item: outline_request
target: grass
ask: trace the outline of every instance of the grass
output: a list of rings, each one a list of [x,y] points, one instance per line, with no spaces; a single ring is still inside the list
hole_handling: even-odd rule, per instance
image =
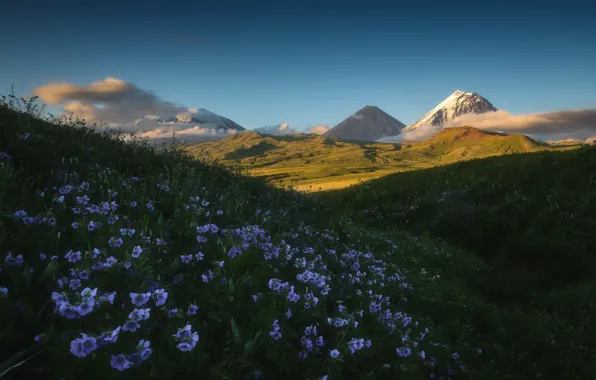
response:
[[[596,292],[596,255],[594,251],[596,242],[596,147],[584,147],[570,151],[530,153],[488,158],[406,173],[399,173],[346,189],[321,193],[319,197],[359,222],[363,228],[375,228],[387,231],[405,231],[439,240],[460,248],[480,259],[493,270],[482,283],[473,284],[475,294],[506,313],[513,309],[520,312],[520,323],[531,316],[545,315],[555,323],[540,332],[545,335],[561,335],[553,344],[577,344],[580,330],[585,338],[596,339],[596,330],[593,326],[593,316],[596,311],[592,298]],[[573,378],[593,378],[596,373],[592,352],[588,371]],[[581,367],[578,361],[568,358],[569,362]],[[571,374],[560,374],[564,378],[572,378]]]
[[[248,174],[266,180],[279,187],[291,187],[297,190],[311,192],[339,189],[394,173],[444,165],[464,160],[523,152],[574,149],[578,146],[553,146],[533,140],[524,135],[507,135],[491,132],[487,132],[468,127],[461,127],[446,130],[423,142],[396,144],[341,140],[318,135],[278,136],[264,135],[254,132],[243,133],[225,139],[184,146],[183,150],[192,156],[204,158],[208,156],[227,166],[243,168]]]
[[[0,107],[0,250],[2,254],[0,285],[0,377],[13,378],[101,379],[130,377],[168,379],[199,377],[210,379],[428,379],[585,379],[595,377],[593,304],[585,301],[596,295],[589,282],[549,294],[547,301],[537,297],[530,305],[496,303],[487,294],[513,294],[519,289],[497,270],[475,255],[425,235],[414,235],[382,226],[363,227],[360,213],[356,221],[335,209],[336,204],[278,188],[184,155],[178,148],[155,148],[139,141],[126,143],[75,120],[43,120],[36,116],[34,105],[8,97]]]

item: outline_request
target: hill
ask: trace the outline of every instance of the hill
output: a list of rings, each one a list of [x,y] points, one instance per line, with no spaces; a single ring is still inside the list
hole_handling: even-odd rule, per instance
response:
[[[330,138],[313,134],[306,134],[279,136],[265,135],[253,132],[239,134],[222,140],[191,145],[183,147],[184,151],[195,157],[209,157],[229,166],[240,166],[251,174],[285,186],[291,185],[300,190],[327,190],[341,188],[392,173],[447,164],[463,160],[515,153],[531,152],[552,149],[571,149],[575,147],[555,147],[533,140],[526,136],[502,134],[482,131],[469,127],[447,129],[422,142],[397,144],[385,143],[369,143],[360,141]]]
[[[38,119],[34,107],[24,106],[25,113],[0,104],[0,238],[3,261],[0,279],[0,374],[9,379],[103,379],[126,375],[150,379],[196,378],[339,379],[429,378],[476,379],[591,378],[595,363],[593,308],[594,287],[574,288],[550,295],[536,294],[529,304],[513,304],[505,297],[496,303],[488,294],[525,294],[523,290],[471,254],[429,238],[396,231],[386,232],[365,228],[339,213],[335,206],[292,192],[284,192],[257,181],[187,157],[174,149],[158,149],[139,142],[124,143],[75,121]],[[545,188],[555,191],[588,182],[590,176],[577,176],[574,183],[552,182]],[[554,154],[550,167],[536,176],[567,180],[551,174],[558,166]],[[578,150],[575,163],[594,162]],[[575,240],[589,243],[591,236],[577,235]],[[584,198],[576,196],[569,200],[579,206]],[[498,159],[515,161],[519,156]]]
[[[322,198],[335,203],[335,208],[352,212],[352,217],[369,226],[404,229],[417,233],[428,233],[476,254],[502,270],[514,271],[517,281],[524,282],[524,288],[529,290],[533,286],[550,289],[563,287],[591,279],[596,269],[596,260],[591,247],[596,245],[596,237],[591,233],[596,227],[596,192],[594,186],[596,167],[596,147],[587,147],[561,152],[543,152],[490,158],[452,164],[447,166],[390,175],[363,184],[338,191],[320,194]]]
[[[398,135],[405,125],[376,106],[366,106],[348,117],[340,123],[325,133],[328,137],[368,141],[375,141],[383,137]]]
[[[235,378],[341,379],[364,373],[366,379],[409,378],[495,379],[590,378],[595,363],[593,303],[579,301],[595,297],[594,286],[577,287],[554,294],[535,293],[526,305],[510,295],[527,294],[526,290],[468,253],[435,240],[398,231],[386,232],[365,228],[339,213],[335,206],[297,193],[281,191],[265,184],[186,157],[173,148],[159,149],[136,141],[126,144],[75,121],[34,118],[34,108],[26,107],[28,114],[0,105],[0,249],[4,258],[0,280],[0,374],[9,379],[103,379],[125,374],[151,379],[204,377],[208,379]],[[544,187],[553,191],[587,183],[588,177],[575,177],[575,183],[551,174],[558,168],[555,154],[550,166],[536,177],[560,178]],[[582,149],[571,161],[593,163]],[[589,243],[591,236],[578,235],[575,240]],[[579,206],[583,197],[573,197],[570,201]],[[541,232],[546,235],[553,231],[551,224]],[[519,155],[498,159],[516,161]]]

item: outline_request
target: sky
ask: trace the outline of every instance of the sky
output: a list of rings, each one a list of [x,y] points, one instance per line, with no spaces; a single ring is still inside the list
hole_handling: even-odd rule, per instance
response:
[[[454,91],[460,89],[482,95],[498,108],[512,114],[529,114],[596,107],[596,2],[571,0],[555,4],[518,1],[360,1],[219,1],[207,2],[145,1],[141,2],[108,0],[97,2],[32,0],[23,2],[14,1],[1,12],[0,94],[8,94],[13,84],[18,95],[31,95],[35,89],[51,84],[86,86],[111,78],[128,84],[159,107],[203,108],[228,118],[249,129],[286,122],[302,130],[322,125],[333,126],[366,105],[376,105],[405,124],[413,123]],[[49,110],[61,110],[65,105],[56,103]],[[84,107],[77,103],[69,109]]]

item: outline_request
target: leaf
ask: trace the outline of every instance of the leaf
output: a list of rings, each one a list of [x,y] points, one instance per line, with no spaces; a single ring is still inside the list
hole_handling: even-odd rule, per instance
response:
[[[9,371],[23,364],[32,358],[40,354],[43,350],[42,348],[36,353],[21,361],[15,364],[14,363],[24,356],[29,354],[40,347],[36,345],[30,347],[15,354],[4,362],[0,364],[0,378],[4,377]]]
[[[247,355],[251,353],[262,331],[263,330],[259,330],[252,339],[247,342],[244,347],[244,354]]]
[[[238,329],[233,318],[231,318],[230,321],[233,337],[235,338],[236,343],[240,343],[240,334]]]

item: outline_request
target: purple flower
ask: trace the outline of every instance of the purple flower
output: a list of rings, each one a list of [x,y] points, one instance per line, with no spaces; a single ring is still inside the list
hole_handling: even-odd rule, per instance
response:
[[[40,260],[44,261],[46,259],[46,255],[44,253],[40,253]]]
[[[75,251],[70,250],[65,256],[65,257],[69,262],[73,263],[79,261],[81,258],[81,252],[79,251],[73,252]]]
[[[137,245],[137,246],[134,247],[132,252],[131,254],[133,258],[138,258],[143,251],[141,247]]]
[[[337,359],[340,354],[339,351],[336,349],[334,349],[330,351],[330,356],[335,359],[336,357]]]
[[[139,293],[141,294],[135,293],[130,293],[130,297],[133,305],[137,306],[141,306],[147,303],[151,297],[151,293]]]
[[[149,341],[141,340],[137,346],[137,349],[140,354],[140,357],[142,361],[146,360],[152,352],[151,348],[149,348],[150,344],[150,342]]]
[[[168,318],[172,318],[173,317],[178,313],[178,309],[176,308],[169,310],[168,313]]]
[[[97,348],[96,339],[87,335],[83,333],[81,338],[77,338],[70,343],[71,348],[70,352],[77,357],[82,358],[86,356]]]
[[[78,279],[71,279],[70,282],[69,287],[73,290],[75,290],[81,287],[81,281]]]
[[[5,287],[0,287],[0,296],[4,296],[3,297],[8,295],[8,289]]]
[[[123,332],[124,331],[128,331],[133,332],[137,330],[140,326],[137,322],[137,321],[132,320],[128,320],[122,327]]]
[[[126,358],[123,354],[118,354],[120,355],[112,355],[110,363],[113,368],[122,371],[131,367],[131,362],[128,360]]]
[[[10,251],[5,258],[5,262],[10,266],[15,266],[24,264],[23,263],[23,257],[22,255],[18,255],[15,257],[13,257],[13,255]]]
[[[199,307],[193,304],[190,304],[188,309],[187,312],[188,315],[195,315],[198,311]]]
[[[181,255],[180,257],[182,262],[186,264],[190,263],[192,261],[193,257],[193,255],[191,254],[187,255]]]
[[[123,241],[121,238],[111,237],[108,241],[108,245],[111,247],[116,248],[120,247],[123,243]]]
[[[59,305],[59,310],[60,314],[68,319],[73,319],[79,316],[79,312],[73,306],[68,303],[63,303]]]
[[[23,210],[19,210],[14,213],[15,218],[20,219],[21,219],[27,216],[27,212]]]
[[[281,339],[282,335],[279,331],[280,329],[278,321],[278,319],[275,319],[273,322],[272,327],[273,325],[273,330],[269,332],[269,335],[275,340]]]
[[[178,329],[178,332],[174,336],[178,342],[177,347],[180,351],[189,351],[193,349],[198,341],[199,337],[197,332],[192,332],[190,324],[188,324],[182,329]]]
[[[167,300],[168,294],[164,289],[157,289],[152,295],[155,301],[155,305],[157,306],[161,306],[165,304],[166,300]]]

